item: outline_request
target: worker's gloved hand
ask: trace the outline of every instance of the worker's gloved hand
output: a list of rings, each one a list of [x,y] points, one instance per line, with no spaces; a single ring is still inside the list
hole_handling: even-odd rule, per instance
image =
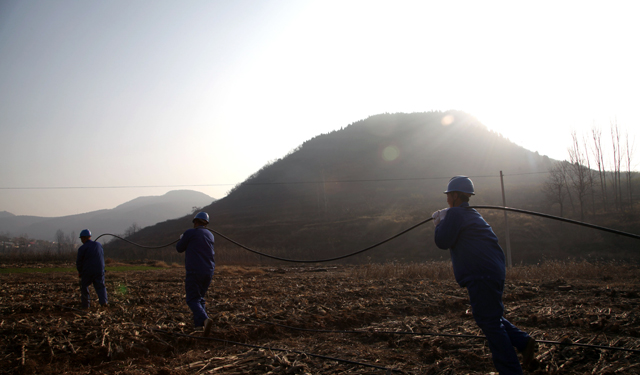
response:
[[[434,218],[434,225],[436,226],[445,218],[448,208],[444,208],[446,209],[439,210],[435,212],[432,215],[433,220]]]
[[[181,234],[179,239],[181,240],[183,238],[183,234]]]

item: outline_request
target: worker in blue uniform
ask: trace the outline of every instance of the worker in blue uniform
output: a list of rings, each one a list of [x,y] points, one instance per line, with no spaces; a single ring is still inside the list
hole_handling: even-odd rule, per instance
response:
[[[208,316],[206,312],[205,295],[211,283],[215,268],[214,253],[214,235],[206,228],[209,222],[209,215],[205,212],[200,212],[193,218],[193,228],[189,229],[182,234],[176,246],[177,251],[180,253],[185,252],[185,265],[186,275],[185,280],[186,302],[193,314],[195,328],[204,327],[203,335],[208,336],[210,332],[212,324],[212,320]]]
[[[100,305],[104,307],[108,306],[108,300],[105,282],[105,271],[104,252],[100,243],[91,240],[91,232],[87,229],[83,229],[80,233],[80,239],[82,244],[78,249],[76,264],[77,269],[81,282],[81,306],[86,309],[90,307],[90,298],[89,287],[92,283],[97,294]]]
[[[522,369],[514,347],[523,354],[523,365],[528,368],[532,361],[536,347],[536,341],[526,333],[520,330],[503,317],[504,307],[502,300],[505,281],[505,257],[497,237],[490,226],[476,210],[469,208],[469,198],[475,193],[472,181],[467,176],[455,176],[449,181],[446,192],[449,208],[437,211],[433,215],[435,226],[435,243],[441,249],[449,249],[455,278],[460,286],[467,288],[474,319],[487,338],[494,365],[501,375],[522,374]]]

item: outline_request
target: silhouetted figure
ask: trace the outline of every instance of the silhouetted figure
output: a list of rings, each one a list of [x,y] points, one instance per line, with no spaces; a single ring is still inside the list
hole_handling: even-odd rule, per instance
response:
[[[78,248],[76,265],[80,279],[81,289],[81,306],[86,309],[90,307],[90,298],[89,287],[92,283],[98,296],[99,302],[101,306],[108,306],[108,300],[105,282],[105,271],[104,252],[100,243],[91,240],[91,232],[87,229],[83,229],[80,234],[80,238],[83,245]]]
[[[432,216],[436,225],[435,232],[435,244],[442,249],[450,249],[453,268],[456,280],[461,287],[467,288],[474,319],[486,336],[495,367],[501,375],[523,373],[514,347],[523,353],[523,365],[528,367],[533,358],[536,345],[535,340],[526,333],[520,330],[503,317],[504,307],[502,300],[505,280],[505,256],[491,227],[475,209],[468,208],[470,195],[474,195],[474,187],[471,180],[464,176],[456,176],[450,180],[446,191],[449,208],[437,211]]]
[[[186,276],[185,281],[186,301],[194,316],[194,324],[196,328],[204,327],[204,336],[208,336],[211,330],[212,322],[208,317],[205,308],[205,295],[213,277],[215,267],[214,254],[214,236],[206,227],[209,222],[209,215],[205,212],[200,212],[194,217],[193,221],[194,227],[184,232],[176,246],[177,251],[181,253],[185,251],[185,264]]]

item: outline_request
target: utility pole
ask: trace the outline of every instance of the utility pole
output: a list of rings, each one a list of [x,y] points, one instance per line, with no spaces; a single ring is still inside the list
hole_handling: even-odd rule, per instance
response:
[[[511,248],[510,244],[509,227],[507,212],[508,211],[504,210],[505,224],[506,231],[507,263],[508,267],[511,268],[512,266]],[[506,207],[506,202],[504,185],[503,178],[503,173],[504,172],[500,171],[500,176],[502,193],[503,207]]]

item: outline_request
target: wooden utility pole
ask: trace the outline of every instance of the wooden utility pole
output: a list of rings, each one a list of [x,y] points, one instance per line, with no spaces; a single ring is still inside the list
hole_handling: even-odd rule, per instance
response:
[[[511,268],[512,266],[511,248],[510,244],[509,227],[507,212],[508,211],[504,210],[505,223],[506,233],[506,243],[507,251],[506,249],[507,263],[508,267]],[[503,173],[504,172],[500,171],[500,176],[502,193],[503,207],[506,207],[505,191],[504,186],[503,177]]]

